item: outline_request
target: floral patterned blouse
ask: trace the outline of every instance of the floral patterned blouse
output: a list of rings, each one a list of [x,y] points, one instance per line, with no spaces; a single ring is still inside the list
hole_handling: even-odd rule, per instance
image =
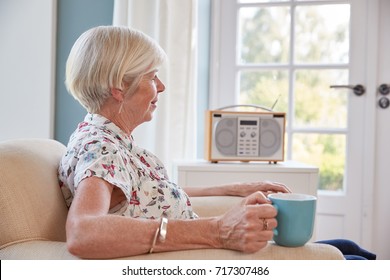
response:
[[[173,219],[192,219],[198,217],[192,210],[191,204],[188,196],[181,188],[169,180],[163,165],[157,157],[148,151],[137,146],[131,136],[126,135],[121,129],[108,119],[98,114],[87,114],[84,121],[80,123],[70,138],[66,153],[61,160],[59,167],[59,178],[60,186],[68,207],[70,206],[78,185],[83,179],[94,176],[105,180],[114,186],[120,188],[126,196],[126,200],[111,209],[109,213],[126,216],[146,218],[159,218],[163,213]]]

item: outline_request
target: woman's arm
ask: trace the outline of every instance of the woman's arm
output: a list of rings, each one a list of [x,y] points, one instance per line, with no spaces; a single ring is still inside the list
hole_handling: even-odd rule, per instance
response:
[[[160,224],[160,220],[138,219],[108,214],[113,190],[113,186],[101,179],[92,177],[84,180],[80,183],[68,214],[66,226],[68,248],[71,253],[82,258],[112,258],[143,254],[149,252],[156,231]],[[233,249],[248,252],[254,252],[265,246],[268,240],[272,238],[272,230],[276,225],[276,210],[270,205],[268,200],[260,193],[255,193],[229,212],[219,217],[205,218],[193,220],[168,220],[167,235],[165,243],[157,242],[154,248],[154,252],[170,251],[188,249],[213,248],[222,248]],[[262,229],[261,219],[267,219],[269,226],[267,230]]]
[[[244,197],[258,191],[262,192],[266,196],[271,193],[282,192],[284,193],[292,191],[285,185],[280,183],[267,181],[261,182],[238,183],[222,185],[207,187],[200,186],[198,187],[187,187],[183,188],[188,195],[193,197],[198,196],[240,196]]]

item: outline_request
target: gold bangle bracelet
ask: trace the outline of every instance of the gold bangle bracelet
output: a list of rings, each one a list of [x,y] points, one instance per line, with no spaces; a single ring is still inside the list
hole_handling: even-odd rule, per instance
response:
[[[168,218],[166,216],[162,216],[159,231],[159,241],[163,243],[166,239],[167,231]]]
[[[154,249],[155,246],[157,241],[157,237],[159,236],[159,241],[163,243],[166,240],[167,230],[168,219],[164,214],[161,218],[160,224],[155,233],[154,236],[153,240],[152,245],[149,251],[149,254],[153,253]]]
[[[155,233],[151,248],[150,247],[149,254],[153,253],[154,247],[156,243],[158,234],[159,232],[159,228],[157,228]]]

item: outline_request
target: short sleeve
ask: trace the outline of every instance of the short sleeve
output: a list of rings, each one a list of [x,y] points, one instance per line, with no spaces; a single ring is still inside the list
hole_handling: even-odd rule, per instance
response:
[[[84,179],[91,177],[98,177],[121,189],[129,202],[130,200],[131,185],[134,183],[132,174],[126,169],[127,162],[122,151],[110,141],[94,140],[89,139],[88,143],[83,143],[83,144],[77,156],[78,160],[74,172],[74,184],[75,188]]]

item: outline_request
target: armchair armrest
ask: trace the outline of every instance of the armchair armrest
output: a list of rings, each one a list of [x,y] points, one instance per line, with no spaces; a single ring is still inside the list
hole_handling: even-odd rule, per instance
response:
[[[268,246],[257,252],[252,254],[247,254],[231,250],[221,249],[208,249],[188,250],[148,254],[123,258],[120,259],[137,260],[228,260],[320,260],[341,260],[345,258],[337,248],[325,244],[309,243],[302,247],[290,248],[278,246],[271,241]],[[37,241],[28,241],[11,245],[0,250],[0,259],[27,260],[37,260],[41,259],[46,260],[69,260],[78,258],[70,254],[67,250],[65,242],[35,240]]]
[[[151,254],[147,254],[124,259],[151,260],[344,260],[344,257],[338,249],[332,246],[326,244],[308,243],[305,246],[292,248],[277,246],[274,242],[270,242],[266,247],[255,253],[248,254],[236,251],[224,249],[209,249],[187,250],[172,252],[167,252]]]
[[[188,250],[148,254],[123,258],[121,259],[146,260],[247,260],[329,260],[333,259],[342,260],[345,258],[337,248],[326,244],[308,243],[303,247],[290,248],[279,246],[273,242],[269,242],[267,246],[258,252],[251,254],[247,254],[236,251],[223,249],[208,249]],[[0,250],[0,259],[78,259],[67,251],[65,242],[36,240],[18,243],[5,247]],[[199,216],[203,217],[220,215],[227,211],[234,205],[240,202],[242,198],[229,196],[224,196],[220,197],[195,197],[191,199],[194,210]]]
[[[239,203],[244,198],[233,196],[208,196],[204,197],[191,197],[191,202],[194,212],[198,214],[201,218],[202,217],[218,216],[226,212],[235,205]]]

